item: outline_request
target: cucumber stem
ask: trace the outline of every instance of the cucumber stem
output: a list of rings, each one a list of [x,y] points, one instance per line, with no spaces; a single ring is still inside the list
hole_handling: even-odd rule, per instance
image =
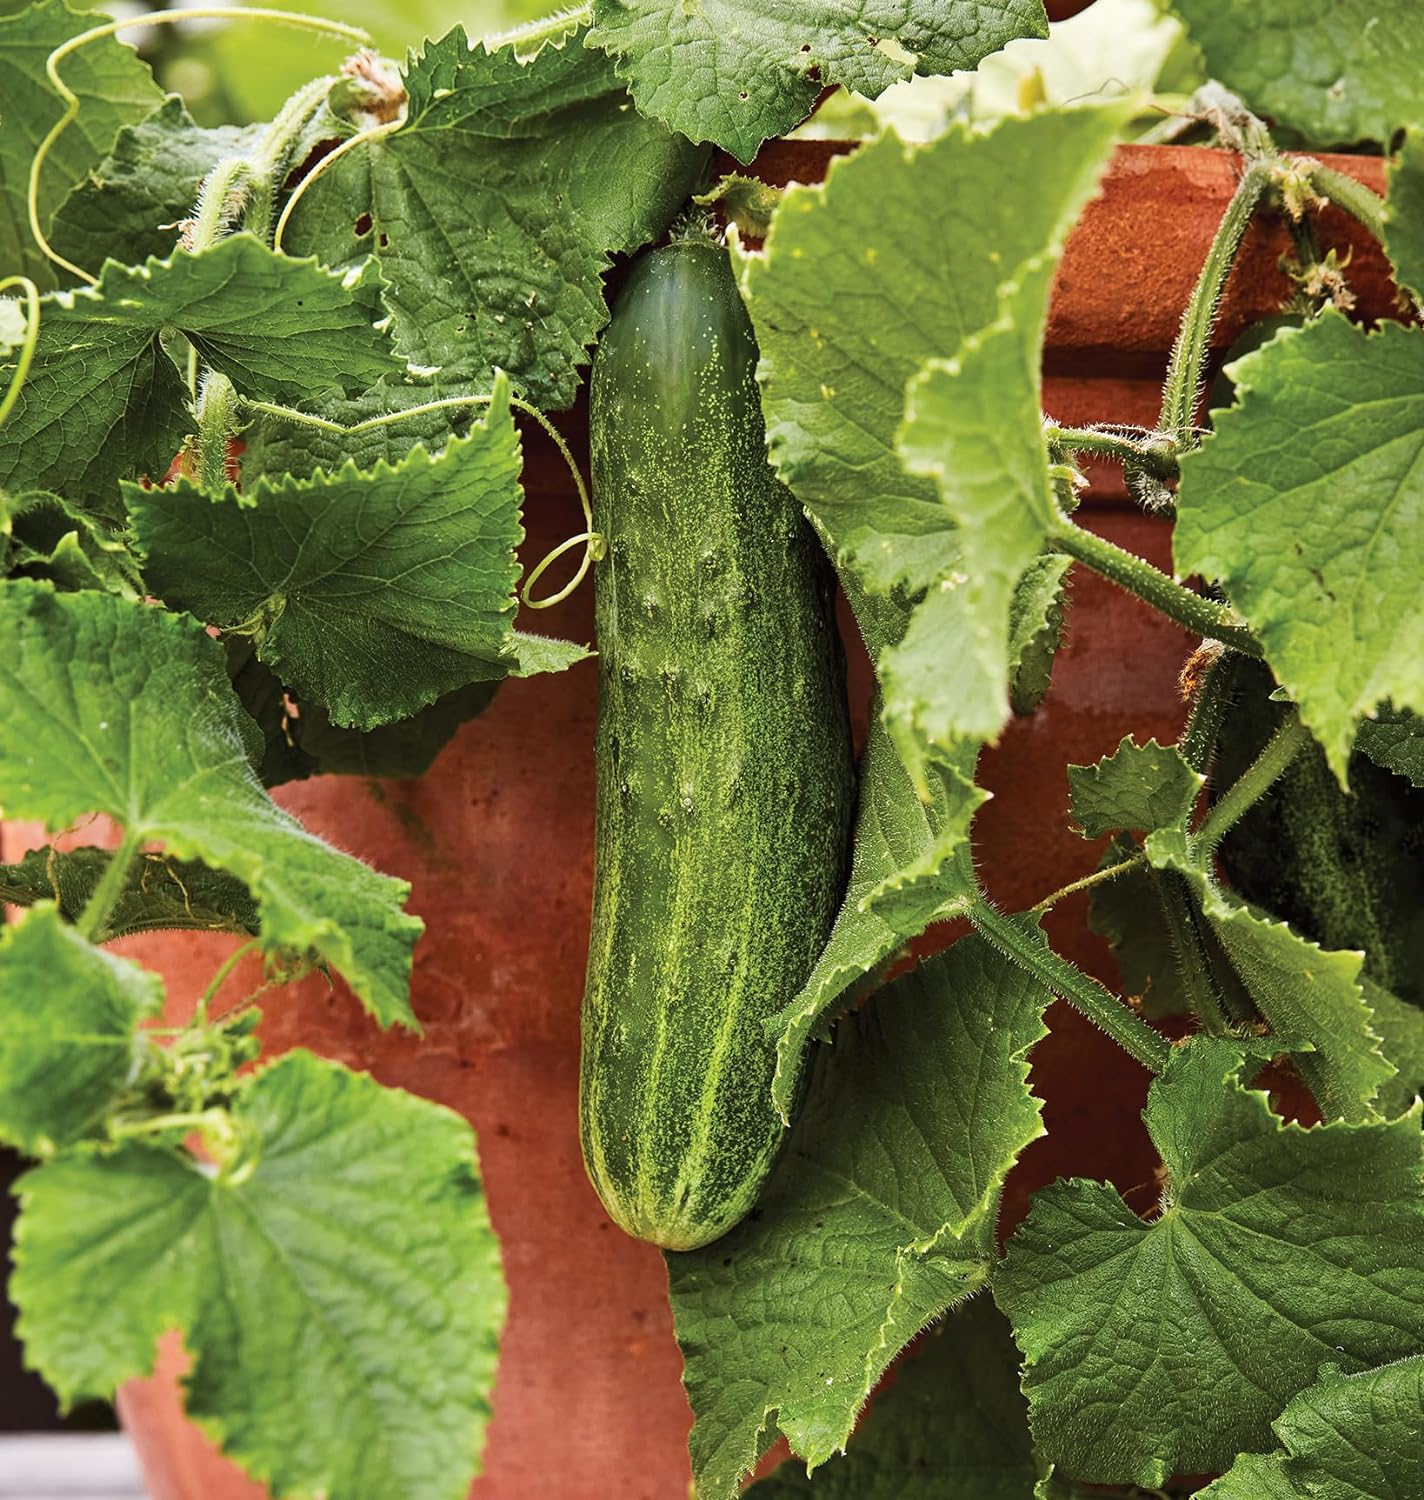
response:
[[[1189,900],[1185,882],[1177,872],[1153,870],[1152,875],[1154,889],[1166,924],[1178,974],[1192,1011],[1208,1034],[1221,1036],[1227,1029],[1229,1020],[1212,979],[1199,926]]]
[[[1198,280],[1187,305],[1171,355],[1163,395],[1159,428],[1175,434],[1183,450],[1196,445],[1195,416],[1212,329],[1224,289],[1244,233],[1271,178],[1270,168],[1264,160],[1255,160],[1247,167],[1215,233]]]
[[[1124,861],[1096,871],[1089,875],[1060,887],[1028,909],[1031,914],[1045,912],[1062,900],[1072,895],[1115,879],[1146,864],[1145,854],[1140,853]]]
[[[1143,469],[1161,479],[1178,478],[1179,468],[1174,451],[1167,447],[1160,436],[1144,434],[1136,437],[1107,429],[1093,428],[1071,428],[1049,425],[1044,434],[1048,447],[1072,453],[1087,453],[1107,458],[1131,467]]]
[[[1142,559],[1107,540],[1072,523],[1065,517],[1051,535],[1051,540],[1064,551],[1125,590],[1135,594],[1186,631],[1204,638],[1215,640],[1247,656],[1260,658],[1264,652],[1247,627],[1235,622],[1228,607],[1203,598]]]
[[[975,901],[968,914],[972,925],[996,950],[1023,968],[1092,1021],[1144,1067],[1155,1074],[1164,1071],[1170,1054],[1170,1043],[1096,981],[1051,949],[1035,928],[1025,925],[1020,918],[1003,915],[981,898]]]
[[[1309,184],[1320,194],[1355,219],[1378,241],[1383,241],[1386,223],[1386,201],[1371,189],[1346,174],[1317,162],[1308,165]]]
[[[1204,869],[1221,840],[1229,830],[1273,785],[1310,741],[1310,733],[1301,722],[1297,712],[1292,710],[1254,761],[1234,784],[1220,797],[1205,820],[1189,840],[1189,850],[1195,863]]]

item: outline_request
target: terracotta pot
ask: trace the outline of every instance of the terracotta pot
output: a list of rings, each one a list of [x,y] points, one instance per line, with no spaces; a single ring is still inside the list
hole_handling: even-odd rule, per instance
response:
[[[269,998],[262,1032],[268,1054],[301,1044],[460,1110],[477,1130],[491,1213],[502,1242],[511,1300],[484,1463],[471,1500],[680,1500],[688,1492],[687,1409],[658,1252],[625,1236],[605,1218],[581,1168],[576,1124],[579,1012],[590,901],[595,673],[586,665],[565,675],[506,685],[418,783],[321,780],[281,790],[277,798],[318,834],[413,884],[411,906],[429,925],[416,954],[412,998],[426,1037],[381,1033],[344,990],[314,980]],[[1198,149],[1123,147],[1069,246],[1056,286],[1045,367],[1045,406],[1060,422],[1153,421],[1169,342],[1237,172],[1231,157]],[[1175,681],[1190,639],[1135,600],[1079,568],[1072,581],[1071,630],[1048,699],[1032,718],[1014,721],[983,761],[983,779],[994,794],[975,828],[980,867],[996,900],[1016,910],[1092,868],[1096,851],[1069,829],[1063,766],[1108,753],[1126,731],[1172,738],[1183,716]],[[1050,1134],[1030,1148],[1009,1183],[1003,1224],[1018,1222],[1030,1191],[1067,1172],[1111,1180],[1140,1208],[1150,1205],[1156,1159],[1140,1123],[1146,1073],[1061,1004],[1032,1063]],[[182,1414],[176,1377],[182,1352],[168,1345],[155,1378],[126,1385],[118,1400],[155,1500],[257,1500],[264,1493],[219,1456]],[[1253,228],[1214,337],[1225,348],[1243,323],[1279,305],[1283,232]],[[165,973],[174,1017],[184,1015],[232,940],[184,935],[129,942],[127,951]],[[529,438],[528,563],[576,526],[576,510],[553,452]],[[1168,527],[1129,506],[1113,471],[1103,471],[1085,509],[1086,524],[1164,566],[1168,561]],[[1324,215],[1321,240],[1353,248],[1352,279],[1367,315],[1388,316],[1391,295],[1383,259],[1341,216]],[[1062,902],[1046,924],[1060,950],[1115,985],[1111,958],[1085,926],[1086,896]],[[769,180],[818,180],[836,147],[771,146],[758,165]],[[591,635],[590,589],[530,625],[585,640]],[[1351,156],[1332,162],[1379,188],[1381,164]],[[864,657],[852,658],[852,690],[863,719],[870,675]],[[565,424],[577,448],[584,439],[581,408]],[[937,930],[920,947],[941,946],[957,932]]]

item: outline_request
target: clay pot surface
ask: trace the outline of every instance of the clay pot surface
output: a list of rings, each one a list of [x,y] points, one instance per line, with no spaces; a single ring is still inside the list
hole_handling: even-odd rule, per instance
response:
[[[609,1223],[583,1173],[576,1128],[579,1016],[591,897],[596,673],[588,663],[565,674],[506,684],[419,782],[324,779],[279,789],[277,799],[317,834],[413,885],[410,907],[428,923],[415,955],[412,1001],[426,1034],[382,1033],[343,988],[312,979],[266,998],[265,1055],[303,1045],[457,1109],[475,1126],[492,1220],[501,1240],[510,1299],[484,1464],[470,1500],[684,1500],[689,1480],[686,1441],[690,1423],[659,1254]],[[1235,179],[1232,158],[1202,150],[1124,147],[1069,245],[1056,285],[1046,369],[1046,407],[1060,422],[1153,421],[1169,341]],[[980,867],[993,898],[1017,910],[1093,868],[1100,850],[1071,831],[1063,766],[1108,754],[1125,733],[1173,739],[1184,717],[1175,679],[1193,642],[1138,601],[1078,567],[1072,572],[1070,634],[1046,702],[1031,718],[1015,720],[984,758],[981,778],[994,794],[975,824]],[[1051,1034],[1033,1053],[1033,1087],[1043,1100],[1049,1134],[1029,1148],[1009,1182],[1002,1219],[1006,1232],[1024,1214],[1032,1190],[1067,1173],[1111,1180],[1139,1210],[1152,1205],[1156,1157],[1140,1121],[1148,1075],[1061,1003],[1050,1010]],[[127,1384],[118,1400],[155,1500],[258,1500],[265,1493],[220,1456],[182,1413],[177,1380],[182,1350],[168,1340],[154,1378]],[[118,945],[166,977],[170,1020],[183,1019],[234,939],[181,933]],[[553,450],[528,431],[526,566],[577,527],[577,510]],[[1243,323],[1279,305],[1284,231],[1254,229],[1214,338],[1224,348]],[[1114,474],[1103,472],[1083,512],[1088,526],[1169,567],[1169,527],[1129,507]],[[1086,895],[1058,905],[1045,925],[1058,949],[1115,987],[1118,979],[1104,944],[1086,929]],[[1388,272],[1374,247],[1327,214],[1321,240],[1354,248],[1351,276],[1366,316],[1389,314]],[[832,150],[808,143],[769,147],[758,164],[770,180],[819,179]],[[523,622],[527,628],[589,641],[592,595],[587,585],[565,604]],[[870,667],[852,639],[851,689],[863,729]],[[1379,163],[1342,157],[1332,162],[1380,187]],[[11,827],[3,853],[13,859],[38,833]],[[586,419],[580,406],[563,424],[580,452]],[[960,932],[938,928],[916,946],[927,952]],[[245,993],[241,971],[224,994]]]

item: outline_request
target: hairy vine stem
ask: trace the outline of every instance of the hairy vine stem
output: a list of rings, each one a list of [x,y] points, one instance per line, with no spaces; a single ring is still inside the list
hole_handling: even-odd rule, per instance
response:
[[[1146,856],[1140,853],[1124,861],[1096,871],[1089,875],[1069,883],[1057,889],[1028,909],[1031,914],[1046,912],[1062,900],[1077,893],[1116,879],[1131,871],[1146,866]]]
[[[99,279],[54,250],[41,226],[39,211],[39,188],[43,166],[56,142],[76,117],[80,107],[79,97],[70,89],[59,72],[59,64],[81,48],[123,30],[185,22],[196,19],[269,21],[324,33],[361,45],[370,45],[371,37],[364,29],[345,23],[277,9],[206,6],[147,14],[109,22],[77,34],[53,50],[47,58],[46,71],[52,85],[65,104],[63,112],[39,144],[32,159],[27,189],[27,208],[30,231],[37,247],[46,258],[92,287]]]
[[[1223,837],[1248,809],[1264,795],[1310,741],[1311,736],[1293,709],[1254,761],[1234,784],[1220,797],[1202,824],[1190,838],[1189,847],[1193,861],[1205,868]]]
[[[1198,440],[1194,422],[1211,334],[1225,285],[1247,227],[1272,177],[1271,166],[1264,160],[1255,160],[1247,167],[1215,233],[1208,254],[1185,311],[1171,354],[1158,427],[1176,435],[1182,449],[1193,447]]]
[[[1162,479],[1176,479],[1179,473],[1174,441],[1160,434],[1142,433],[1138,436],[1110,427],[1066,428],[1051,423],[1045,427],[1044,436],[1048,447],[1070,453],[1085,453],[1107,458],[1128,466],[1140,468]]]
[[[1368,187],[1348,175],[1317,162],[1310,162],[1306,167],[1309,183],[1315,191],[1357,220],[1376,240],[1383,242],[1386,224],[1386,207],[1384,199]]]
[[[973,927],[999,952],[1039,979],[1045,986],[1069,1002],[1147,1069],[1158,1074],[1165,1069],[1170,1053],[1170,1043],[1106,989],[1048,946],[1035,930],[1023,924],[1022,919],[1003,915],[982,898],[973,903],[968,914]]]
[[[1263,650],[1249,630],[1237,621],[1229,607],[1204,599],[1139,557],[1065,519],[1051,534],[1052,543],[1127,591],[1136,594],[1182,628],[1201,637],[1216,640],[1245,655],[1260,658]]]

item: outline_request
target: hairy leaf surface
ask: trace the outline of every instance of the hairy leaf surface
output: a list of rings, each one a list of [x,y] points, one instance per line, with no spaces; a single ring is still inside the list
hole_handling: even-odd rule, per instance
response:
[[[666,5],[653,0],[596,0],[590,44],[612,52],[640,110],[695,140],[712,141],[749,163],[764,140],[786,133],[807,116],[823,88],[838,85],[873,98],[903,79],[969,69],[1016,37],[1048,34],[1042,0],[933,0],[911,7],[889,0],[757,4],[747,0],[704,0],[696,5]]]
[[[401,910],[409,888],[330,848],[271,802],[256,779],[249,757],[258,750],[256,728],[238,706],[224,669],[222,648],[191,618],[96,593],[57,595],[44,586],[13,581],[0,590],[0,634],[8,642],[0,673],[0,797],[8,816],[41,819],[55,829],[97,810],[143,841],[160,841],[178,858],[199,858],[243,880],[257,901],[264,947],[313,952],[342,973],[380,1022],[412,1021],[408,997],[411,950],[423,924]]]
[[[54,905],[43,904],[30,911],[18,925],[0,928],[0,1139],[32,1156],[44,1155],[83,1136],[100,1120],[134,1069],[136,1022],[161,1006],[162,990],[158,979],[135,965],[93,947],[62,922]]]
[[[1166,1072],[1152,1085],[1145,1122],[1170,1174],[1159,1217],[1144,1224],[1108,1185],[1075,1180],[1044,1189],[1011,1243],[995,1288],[1026,1360],[1025,1384],[1036,1442],[1044,1456],[1084,1481],[1161,1485],[1173,1472],[1208,1472],[1228,1465],[1239,1450],[1269,1443],[1269,1421],[1331,1361],[1352,1369],[1415,1352],[1424,1338],[1424,1216],[1419,1109],[1393,1122],[1299,1127],[1272,1116],[1264,1095],[1243,1088],[1235,1078],[1241,1059],[1228,1044],[1197,1041],[1174,1051]]]
[[[916,1332],[985,1280],[994,1252],[994,1226],[1001,1182],[1020,1151],[1042,1132],[1038,1104],[1027,1091],[1025,1054],[1041,1035],[1048,992],[977,938],[968,938],[882,991],[871,1005],[841,1021],[773,1178],[750,1219],[705,1249],[667,1256],[674,1312],[695,1419],[691,1445],[699,1492],[719,1500],[733,1496],[764,1446],[770,1417],[811,1465],[824,1462],[845,1443],[861,1404],[895,1353]]]
[[[1184,459],[1173,554],[1178,572],[1220,580],[1263,644],[1270,664],[1343,781],[1357,722],[1387,698],[1399,709],[1424,708],[1424,598],[1419,589],[1418,559],[1424,548],[1424,332],[1388,323],[1370,335],[1329,310],[1301,331],[1284,333],[1232,366],[1239,404],[1215,414],[1215,432]]]
[[[579,31],[526,59],[510,45],[489,52],[458,27],[410,59],[404,76],[410,105],[398,132],[349,156],[315,182],[294,213],[286,245],[340,267],[369,254],[385,280],[399,349],[418,365],[438,368],[443,390],[487,390],[495,367],[509,371],[519,391],[543,409],[568,406],[577,390],[577,368],[608,315],[600,282],[612,252],[631,250],[662,233],[695,184],[707,153],[633,110],[609,60],[582,47]]]
[[[1424,1416],[1424,1354],[1348,1376],[1327,1364],[1319,1380],[1293,1398],[1272,1427],[1285,1452],[1242,1455],[1225,1475],[1201,1492],[1201,1500],[1403,1500],[1424,1490],[1424,1448],[1419,1441]]]
[[[196,1362],[186,1382],[186,1409],[276,1495],[340,1494],[355,1500],[457,1500],[477,1467],[505,1295],[467,1124],[450,1111],[299,1051],[263,1069],[245,1086],[232,1112],[244,1154],[224,1169],[209,1170],[183,1152],[139,1143],[66,1155],[22,1178],[15,1272],[11,1286],[28,1355],[65,1399],[110,1394],[119,1382],[152,1370],[158,1334],[177,1325]]]
[[[1203,51],[1207,73],[1241,94],[1250,108],[1324,146],[1362,141],[1387,142],[1395,129],[1416,119],[1419,112],[1418,80],[1424,67],[1424,40],[1412,0],[1340,0],[1304,11],[1292,0],[1258,0],[1247,6],[1232,0],[1173,0],[1173,8],[1187,24],[1192,41]]]

